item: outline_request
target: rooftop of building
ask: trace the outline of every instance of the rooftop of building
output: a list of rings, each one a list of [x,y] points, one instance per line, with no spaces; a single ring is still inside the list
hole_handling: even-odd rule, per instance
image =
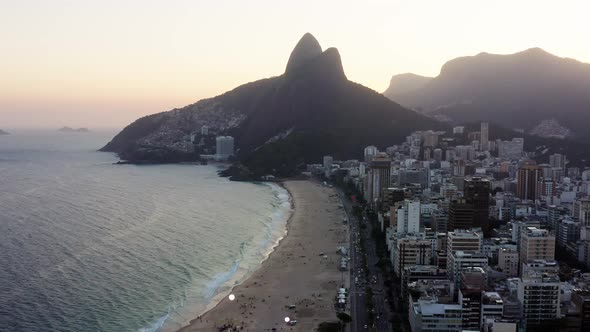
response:
[[[419,303],[414,304],[414,310],[418,309],[417,311],[423,315],[421,316],[425,316],[444,315],[448,311],[458,311],[458,315],[462,309],[461,305],[457,304],[442,304],[435,302],[437,300],[421,299],[417,302]]]
[[[409,272],[416,273],[442,273],[446,271],[445,269],[442,269],[436,265],[410,265],[412,266],[408,266],[404,267],[404,270]]]
[[[482,295],[482,304],[487,305],[502,305],[504,302],[502,298],[498,292],[483,292]]]
[[[529,271],[524,271],[521,279],[523,282],[530,283],[559,283],[560,281],[559,277],[557,272],[551,273],[553,272],[543,272],[532,270],[527,270]]]
[[[550,235],[550,233],[548,230],[544,229],[540,229],[536,227],[532,226],[528,227],[527,228],[525,234],[529,237],[546,237]]]
[[[574,288],[573,292],[578,296],[582,298],[584,302],[590,302],[590,288],[586,287],[584,288]]]
[[[461,272],[464,274],[484,274],[486,273],[483,268],[479,267],[466,267],[461,270]]]
[[[565,216],[559,220],[560,224],[567,225],[581,225],[581,223],[575,220],[569,216]]]
[[[534,226],[540,225],[541,221],[536,219],[526,219],[524,220],[511,220],[510,224],[517,225],[523,225],[521,226],[528,225],[535,225],[530,227],[536,227]],[[523,204],[516,204],[515,207],[517,207]]]
[[[395,233],[391,236],[399,242],[400,241],[411,241],[426,240],[431,241],[435,238],[427,236],[425,233]]]
[[[390,156],[383,152],[380,152],[373,156],[371,163],[372,164],[383,162],[386,162],[391,163],[391,159],[392,160]]]
[[[402,192],[404,192],[408,189],[405,187],[388,187],[383,189],[385,191],[389,191],[393,192],[397,191]]]
[[[467,182],[480,182],[489,183],[490,181],[488,178],[479,176],[469,176],[471,177],[466,177],[465,180]]]
[[[544,260],[539,259],[535,260],[533,260],[523,263],[527,266],[532,267],[554,267],[558,266],[558,262],[553,260]]]
[[[453,282],[447,279],[422,279],[415,281],[408,284],[408,290],[414,298],[436,298],[438,302],[444,302],[452,300],[454,293],[454,288],[455,286]]]
[[[478,251],[456,251],[452,253],[452,256],[458,258],[488,258],[486,255]]]
[[[472,230],[460,229],[459,229],[452,231],[448,232],[448,236],[450,237],[459,238],[480,238],[480,235],[476,232]]]

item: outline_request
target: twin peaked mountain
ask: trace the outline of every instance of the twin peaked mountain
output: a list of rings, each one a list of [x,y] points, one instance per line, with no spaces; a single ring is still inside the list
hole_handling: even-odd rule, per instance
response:
[[[283,75],[245,84],[214,98],[206,99],[185,107],[140,118],[128,126],[101,150],[119,153],[120,158],[133,162],[147,161],[158,162],[169,162],[194,160],[196,156],[191,141],[191,135],[200,131],[201,126],[206,125],[219,135],[232,135],[235,139],[238,159],[252,175],[270,174],[291,175],[298,165],[319,161],[324,154],[331,154],[337,158],[355,158],[360,156],[364,147],[368,145],[386,146],[397,143],[414,130],[441,128],[441,124],[425,116],[404,108],[375,91],[348,80],[344,72],[339,52],[334,47],[323,51],[317,40],[309,33],[303,36],[292,52]]]

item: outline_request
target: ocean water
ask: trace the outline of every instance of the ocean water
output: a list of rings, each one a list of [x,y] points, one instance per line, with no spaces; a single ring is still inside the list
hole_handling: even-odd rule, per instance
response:
[[[220,296],[258,267],[284,233],[290,211],[289,194],[279,186],[267,184],[236,183],[217,177],[217,166],[183,165],[112,165],[118,159],[111,153],[94,152],[115,135],[114,131],[100,131],[87,134],[46,131],[12,130],[12,136],[0,136],[0,331],[173,331],[212,304],[213,299]]]

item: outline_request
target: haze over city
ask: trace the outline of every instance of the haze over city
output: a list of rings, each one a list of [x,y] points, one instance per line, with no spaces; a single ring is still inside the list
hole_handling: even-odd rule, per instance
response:
[[[77,1],[24,1],[3,3],[0,13],[0,31],[2,60],[0,67],[0,120],[1,128],[78,126],[121,128],[141,116],[184,106],[204,98],[215,96],[247,82],[283,73],[288,54],[302,34],[309,31],[320,38],[324,47],[338,46],[347,78],[381,92],[385,90],[392,75],[408,72],[435,77],[444,63],[453,58],[485,52],[507,54],[538,46],[559,56],[590,63],[590,48],[585,41],[589,29],[586,20],[590,5],[584,1],[491,1],[460,1],[300,1],[296,3],[269,1],[176,1],[172,2],[120,1],[83,2]]]

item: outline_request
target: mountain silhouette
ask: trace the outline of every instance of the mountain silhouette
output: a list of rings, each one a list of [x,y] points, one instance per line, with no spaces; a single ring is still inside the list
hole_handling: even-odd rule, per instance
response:
[[[248,83],[216,97],[202,100],[186,107],[144,117],[129,125],[101,150],[117,152],[121,158],[132,162],[139,161],[169,162],[194,160],[195,154],[191,138],[205,125],[218,135],[232,135],[235,139],[238,160],[254,174],[292,175],[298,165],[320,161],[323,155],[330,154],[339,159],[360,158],[365,145],[375,145],[384,147],[399,143],[414,130],[443,128],[442,124],[425,116],[396,104],[373,90],[348,80],[343,69],[340,54],[336,48],[329,48],[324,51],[313,36],[307,32],[299,41],[290,56],[285,73],[279,76]]]
[[[312,60],[318,56],[322,54],[322,49],[319,43],[315,37],[311,33],[306,33],[300,40],[295,47],[292,52],[287,64],[286,72],[290,72]]]
[[[437,77],[419,79],[419,85],[414,82],[409,83],[413,88],[406,88],[407,80],[394,76],[391,86],[384,94],[389,98],[407,107],[456,122],[488,121],[497,123],[510,128],[519,128],[531,131],[543,121],[554,120],[560,125],[572,130],[574,137],[587,141],[590,137],[590,132],[586,130],[586,123],[590,123],[590,65],[572,59],[557,57],[537,47],[513,54],[502,55],[483,53],[473,56],[456,58],[446,63]]]
[[[383,94],[387,97],[393,100],[398,96],[403,96],[410,93],[422,88],[429,82],[434,78],[417,75],[412,73],[406,73],[404,74],[395,75],[390,79],[390,84],[388,88]]]

